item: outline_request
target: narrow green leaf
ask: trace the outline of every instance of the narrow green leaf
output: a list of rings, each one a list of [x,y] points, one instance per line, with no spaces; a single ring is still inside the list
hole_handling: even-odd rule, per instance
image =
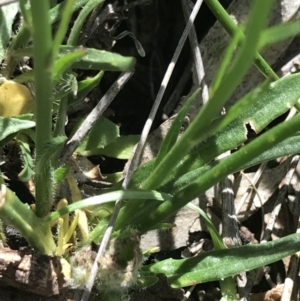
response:
[[[167,276],[172,287],[184,287],[206,282],[218,280],[222,279],[272,263],[299,251],[300,249],[300,234],[293,234],[274,241],[263,244],[247,244],[249,245],[229,249],[204,252],[197,256],[192,258],[179,260],[169,259],[147,266],[141,267],[144,272],[151,272],[156,274],[163,273]]]
[[[58,52],[59,48],[63,41],[68,30],[69,25],[72,15],[72,8],[73,8],[76,1],[74,0],[68,0],[63,8],[62,13],[62,18],[55,35],[53,42],[52,55],[54,59],[55,59]]]
[[[237,172],[244,169],[257,165],[261,163],[276,159],[276,158],[298,154],[300,151],[300,136],[294,136],[286,139],[279,143],[275,146],[265,151],[251,161],[247,162],[232,173]],[[199,178],[206,172],[210,170],[216,166],[225,159],[220,160],[211,162],[199,168],[193,170],[185,174],[178,178],[175,178],[163,186],[159,187],[159,191],[175,194],[179,191],[183,189],[187,186],[192,182]]]
[[[223,7],[218,0],[205,0],[206,3],[218,20],[223,27],[231,37],[233,37],[237,34],[237,30],[241,32],[241,28],[237,25],[231,17],[226,11]],[[267,78],[271,80],[277,80],[278,78],[277,74],[276,74],[264,59],[259,53],[256,53],[256,56],[254,62],[255,65],[262,74]],[[242,42],[245,38],[245,36],[243,35]],[[255,11],[254,14],[258,14]],[[258,30],[256,29],[252,28],[254,29],[252,30]]]
[[[54,84],[58,83],[65,72],[67,70],[77,61],[81,59],[86,55],[86,51],[83,49],[81,49],[76,51],[64,54],[65,55],[61,56],[55,61],[53,71],[53,76]]]
[[[193,181],[200,177],[206,172],[217,164],[217,162],[223,161],[221,160],[219,161],[214,161],[196,169],[190,171],[181,176],[182,177],[172,179],[172,180],[165,184],[159,187],[160,191],[165,191],[163,192],[171,191],[175,194],[186,187]]]
[[[273,147],[268,149],[267,149],[258,156],[252,160],[248,162],[246,162],[244,166],[240,169],[245,169],[258,164],[276,159],[281,157],[294,155],[300,153],[300,136],[298,135],[296,136],[290,137],[284,140]]]
[[[141,200],[146,199],[151,199],[159,201],[167,200],[171,200],[172,198],[171,194],[161,193],[156,191],[136,190],[118,190],[120,191],[115,191],[92,197],[86,199],[69,205],[61,209],[50,214],[47,220],[48,221],[57,219],[65,214],[70,213],[78,209],[86,208],[90,206],[100,205],[106,203],[111,202],[115,202],[116,200],[133,199],[137,199]]]
[[[22,159],[24,165],[22,170],[19,174],[18,176],[21,182],[28,182],[34,175],[34,165],[28,140],[26,136],[19,134],[17,140],[20,147]]]
[[[211,236],[213,242],[214,248],[219,250],[222,249],[226,249],[226,247],[219,233],[212,222],[207,215],[200,207],[196,206],[192,203],[190,203],[185,206],[199,213],[199,215],[203,218]]]
[[[300,20],[298,19],[299,20],[289,21],[291,22],[281,24],[267,29],[263,30],[260,37],[259,46],[260,49],[269,45],[274,44],[276,43],[295,36],[300,34]]]
[[[72,52],[80,50],[85,50],[86,54],[83,58],[76,62],[73,66],[75,68],[93,70],[116,71],[125,71],[132,70],[135,66],[135,62],[136,62],[135,58],[131,57],[125,57],[116,53],[109,52],[107,51],[90,48],[77,47],[69,46],[60,46],[60,55],[63,55]]]
[[[199,94],[200,90],[201,89],[197,89],[186,101],[184,105],[178,113],[174,120],[173,121],[171,126],[164,140],[163,141],[158,154],[155,161],[155,167],[160,163],[173,146],[175,144],[179,134],[185,117],[186,117],[188,110]]]
[[[210,90],[210,95],[213,95],[216,90],[219,86],[227,71],[230,65],[230,63],[234,55],[235,50],[243,35],[241,30],[237,30],[234,35],[231,41],[226,49],[223,49],[224,47],[225,46],[221,47],[221,52],[222,50],[225,52],[221,62],[220,68],[219,66],[217,73],[214,78],[209,90]]]
[[[115,71],[126,71],[133,70],[137,60],[133,57],[126,57],[116,53],[91,48],[87,48],[80,46],[75,46],[61,45],[59,52],[59,57],[75,52],[85,51],[86,55],[73,64],[73,68],[77,68],[87,70],[92,70]],[[33,51],[33,47],[27,47],[15,51],[11,54],[15,57],[19,57],[28,56],[32,57]]]

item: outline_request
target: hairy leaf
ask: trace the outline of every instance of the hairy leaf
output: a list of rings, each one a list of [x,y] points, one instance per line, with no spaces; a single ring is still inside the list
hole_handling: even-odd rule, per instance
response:
[[[0,117],[0,141],[2,141],[7,137],[10,135],[15,134],[22,130],[31,128],[35,126],[35,122],[30,119],[32,119],[32,115],[30,114],[26,114],[28,115],[21,115],[17,117]]]
[[[274,241],[263,244],[250,244],[235,248],[211,251],[202,253],[196,257],[179,260],[169,259],[147,266],[145,266],[141,269],[146,272],[151,272],[156,274],[163,273],[167,276],[172,287],[182,287],[194,285],[200,283],[222,279],[272,263],[295,253],[300,250],[300,234],[293,234]]]

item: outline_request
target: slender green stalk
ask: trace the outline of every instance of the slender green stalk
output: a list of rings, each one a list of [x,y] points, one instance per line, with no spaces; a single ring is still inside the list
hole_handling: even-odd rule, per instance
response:
[[[237,31],[226,51],[221,63],[221,64],[216,75],[213,80],[213,82],[210,87],[210,95],[213,95],[216,90],[219,86],[222,81],[223,77],[225,76],[226,72],[230,65],[230,62],[234,53],[236,47],[241,39],[241,32]]]
[[[214,14],[223,27],[228,33],[231,37],[234,37],[237,33],[237,32],[242,30],[235,24],[235,23],[223,7],[219,2],[218,0],[205,0],[206,3],[210,9]],[[273,82],[273,80],[277,80],[279,78],[277,75],[270,66],[263,58],[259,53],[256,53],[254,61],[255,66],[256,66],[265,77],[271,79]],[[241,33],[243,37],[242,41],[245,37],[243,33]]]
[[[31,6],[33,21],[33,47],[34,69],[34,73],[36,88],[36,157],[38,161],[41,156],[46,145],[51,139],[52,135],[52,90],[53,86],[52,81],[53,57],[52,50],[52,43],[51,26],[48,12],[50,8],[49,1],[31,0]],[[36,216],[43,217],[48,214],[52,204],[52,179],[51,164],[50,160],[45,165],[42,173],[36,173],[35,183],[36,185]]]
[[[297,20],[290,22],[284,23],[264,30],[261,35],[259,46],[259,48],[262,48],[279,42],[296,36],[299,35],[300,31],[300,21],[298,18]]]

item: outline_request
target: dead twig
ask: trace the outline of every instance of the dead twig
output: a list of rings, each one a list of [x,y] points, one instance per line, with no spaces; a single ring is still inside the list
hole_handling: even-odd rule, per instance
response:
[[[203,104],[207,103],[209,99],[209,94],[208,87],[205,80],[205,72],[202,57],[195,27],[196,26],[192,25],[191,30],[189,34],[189,38],[190,44],[192,50],[194,63],[196,82],[197,85],[202,87],[202,98]],[[184,13],[184,17],[187,23],[190,12],[189,2],[185,1],[186,0],[181,0],[182,8]]]

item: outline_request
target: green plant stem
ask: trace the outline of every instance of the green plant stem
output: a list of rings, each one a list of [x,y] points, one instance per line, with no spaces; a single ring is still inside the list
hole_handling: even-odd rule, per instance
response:
[[[263,31],[260,38],[259,48],[262,48],[282,41],[296,36],[299,35],[300,31],[300,20],[298,19],[293,21],[284,23],[279,25],[268,28]]]
[[[185,205],[190,201],[198,196],[217,183],[229,174],[236,172],[241,169],[243,165],[259,156],[261,154],[267,149],[271,148],[288,137],[291,136],[299,130],[300,118],[300,114],[297,114],[295,117],[273,128],[260,136],[236,152],[221,160],[214,166],[188,185],[174,196],[172,201],[166,201],[157,206],[157,203],[151,202],[146,203],[143,207],[144,214],[136,214],[137,218],[135,219],[120,218],[120,222],[117,224],[116,229],[121,229],[125,227],[129,220],[131,224],[137,225],[139,230],[143,233],[154,227],[158,223],[162,221]]]
[[[48,13],[49,9],[49,1],[31,0],[31,6],[33,21],[33,46],[34,68],[34,73],[36,88],[36,157],[37,162],[42,155],[47,142],[50,142],[52,134],[51,135],[52,125],[52,90],[53,86],[52,79],[53,60],[51,26]],[[48,214],[52,204],[52,184],[51,161],[49,160],[45,165],[42,173],[36,173],[36,216],[43,217]]]
[[[226,72],[230,66],[230,62],[232,58],[235,51],[235,49],[237,45],[241,39],[241,34],[243,34],[239,31],[237,31],[231,42],[227,48],[224,56],[222,60],[221,64],[215,77],[214,78],[212,83],[209,89],[210,91],[210,95],[213,95],[215,91],[219,86],[222,81],[222,80],[226,74]]]
[[[16,228],[34,249],[38,252],[52,256],[55,254],[56,247],[50,227],[50,225],[43,220],[45,219],[38,218],[34,213],[29,207],[28,205],[22,203],[15,194],[4,185],[2,183],[0,194],[0,216],[3,221],[8,225],[10,225]]]
[[[238,31],[242,31],[241,30],[232,19],[230,16],[219,2],[218,0],[205,0],[206,3],[215,16],[221,24],[223,27],[232,38],[236,35]],[[254,60],[254,64],[263,75],[267,78],[273,81],[278,79],[279,77],[277,75],[270,66],[263,58],[259,53],[256,53]],[[242,41],[245,39],[245,35],[241,32],[242,38],[243,36]]]

